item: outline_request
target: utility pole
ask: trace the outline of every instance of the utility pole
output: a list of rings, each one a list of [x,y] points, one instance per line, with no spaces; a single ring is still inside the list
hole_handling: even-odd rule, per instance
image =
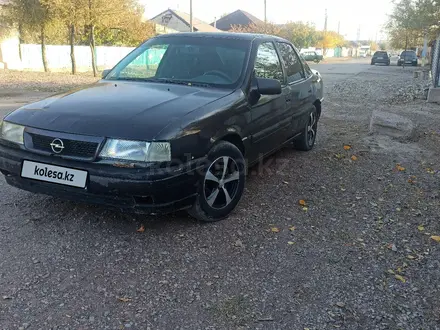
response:
[[[327,13],[327,9],[325,9],[325,17],[324,28],[324,32],[327,32],[327,22],[328,18]]]
[[[190,31],[193,32],[194,32],[193,25],[193,13],[192,4],[192,0],[190,0]]]
[[[338,28],[337,33],[340,34],[340,21],[338,21]]]
[[[264,17],[265,31],[267,34],[267,7],[266,0],[264,0]]]
[[[359,57],[359,51],[360,35],[360,24],[357,31],[357,57]]]

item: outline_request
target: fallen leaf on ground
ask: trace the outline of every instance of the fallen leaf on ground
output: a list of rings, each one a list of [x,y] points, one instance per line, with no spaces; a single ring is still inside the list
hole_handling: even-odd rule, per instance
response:
[[[406,280],[403,276],[399,275],[395,275],[395,277],[398,281],[399,280],[404,283],[406,282]]]
[[[288,245],[292,245],[295,243],[292,241],[288,241],[287,243]]]
[[[304,206],[306,206],[306,204],[305,200],[299,200],[299,205]]]
[[[418,228],[419,231],[424,231],[424,229],[425,229],[423,225],[419,225]]]
[[[387,272],[390,274],[394,275],[395,273],[392,269],[388,269]]]
[[[349,145],[344,145],[343,149],[344,147],[344,150],[350,150],[351,148],[351,146]]]
[[[358,159],[357,156],[353,155],[351,156],[351,160],[356,161]]]
[[[275,227],[272,227],[271,230],[272,232],[277,233],[280,231],[279,228]]]
[[[431,174],[435,174],[435,171],[430,168],[428,168],[426,169],[427,173]]]
[[[437,242],[440,242],[440,236],[434,235],[430,237],[431,239]]]
[[[122,297],[118,297],[118,300],[122,302],[128,302],[132,300],[130,298]]]
[[[140,226],[141,227],[137,229],[137,232],[142,233],[145,231],[145,228],[143,224]]]
[[[410,255],[408,255],[407,258],[411,260],[414,260],[416,258],[414,256]]]
[[[308,209],[308,207],[303,207],[302,209],[305,211],[309,210]]]
[[[290,232],[291,231],[293,231],[297,228],[294,226],[293,226],[289,227]]]
[[[405,171],[405,167],[404,167],[399,164],[397,164],[396,167],[397,170],[400,171]]]

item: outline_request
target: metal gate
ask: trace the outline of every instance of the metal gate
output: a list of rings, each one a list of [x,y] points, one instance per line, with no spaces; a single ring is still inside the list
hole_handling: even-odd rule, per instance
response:
[[[440,34],[434,44],[434,50],[432,58],[432,72],[433,86],[436,87],[440,87]]]

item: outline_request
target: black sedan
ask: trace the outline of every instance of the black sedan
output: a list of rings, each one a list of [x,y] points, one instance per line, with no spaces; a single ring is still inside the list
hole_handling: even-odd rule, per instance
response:
[[[0,170],[10,185],[29,191],[75,200],[102,204],[144,213],[160,213],[186,209],[195,217],[203,221],[215,221],[226,217],[236,206],[243,194],[247,168],[291,141],[298,149],[308,151],[314,146],[323,95],[323,84],[319,73],[310,69],[293,45],[286,40],[266,35],[215,33],[181,33],[155,37],[142,44],[123,59],[98,82],[88,87],[53,96],[18,109],[6,116],[1,124],[0,145]]]
[[[372,59],[371,60],[371,65],[380,64],[384,64],[388,66],[390,65],[390,58],[388,52],[384,51],[376,51],[373,55]]]
[[[407,64],[409,65],[416,66],[418,65],[418,60],[417,55],[415,51],[403,51],[400,55],[398,60],[397,65],[400,66]]]

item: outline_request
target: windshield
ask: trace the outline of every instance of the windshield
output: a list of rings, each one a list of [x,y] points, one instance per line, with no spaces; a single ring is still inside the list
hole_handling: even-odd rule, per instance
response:
[[[401,54],[401,56],[405,56],[408,57],[412,56],[414,57],[416,56],[415,52],[411,51],[403,51]]]
[[[230,88],[235,88],[239,83],[246,67],[249,50],[251,46],[250,41],[219,37],[172,36],[174,37],[160,37],[149,40],[125,57],[121,62],[117,64],[107,76],[106,79],[117,80],[133,80],[172,83]]]

